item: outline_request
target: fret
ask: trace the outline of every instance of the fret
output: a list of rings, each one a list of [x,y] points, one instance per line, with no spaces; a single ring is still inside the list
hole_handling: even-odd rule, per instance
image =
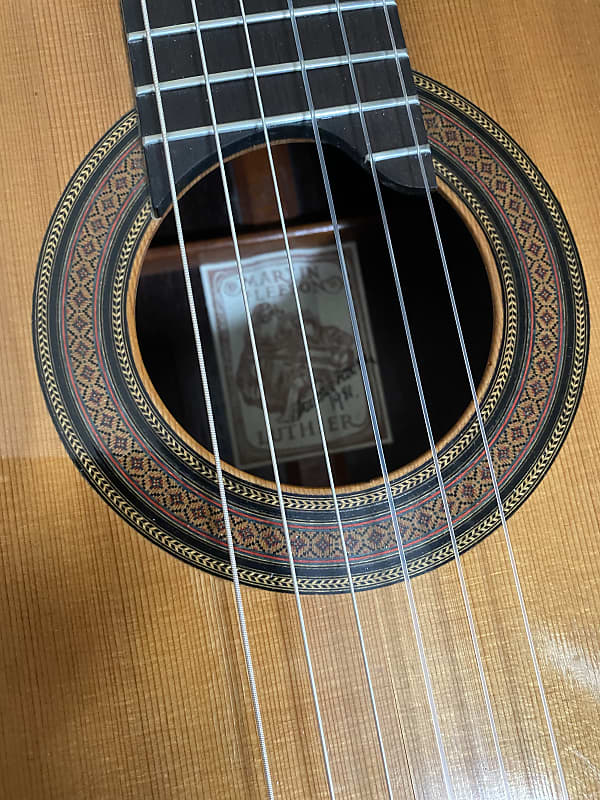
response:
[[[188,33],[182,36],[161,38],[153,42],[160,83],[202,76],[196,33]],[[275,67],[298,59],[290,24],[288,20],[277,20],[256,25],[251,32],[256,67]],[[228,29],[215,29],[202,35],[210,74],[250,68],[243,28]],[[375,13],[371,10],[356,10],[345,19],[351,43],[351,52],[392,51],[387,30],[382,30],[386,21],[380,5]],[[344,58],[346,54],[336,18],[326,21],[316,17],[308,17],[300,21],[302,34],[306,40],[303,57],[309,62],[316,59],[339,57]],[[146,86],[152,83],[146,40],[130,43],[134,82],[136,86]],[[401,40],[397,46],[404,50],[404,44]]]
[[[284,121],[276,128],[281,129],[285,123],[305,125],[308,109],[300,72],[296,72],[267,76],[260,78],[264,110],[267,117],[278,117]],[[234,131],[239,127],[239,135],[255,130],[255,122],[248,125],[247,121],[258,120],[260,116],[252,80],[212,84],[213,99],[221,131],[224,124]],[[315,70],[311,75],[313,98],[317,109],[341,109],[335,114],[318,114],[323,125],[330,126],[333,118],[344,114],[344,109],[350,110],[346,117],[351,117],[357,105],[351,83],[348,79],[348,66],[340,66],[322,70]],[[205,85],[161,93],[168,132],[199,128],[211,125]],[[387,113],[406,117],[404,100],[390,90],[389,80],[375,81],[381,71],[381,63],[372,62],[355,66],[361,88],[360,95],[362,103],[371,106],[389,106]],[[161,133],[154,94],[138,96],[138,106],[145,136]],[[390,145],[378,142],[381,136],[377,136],[377,150],[389,149]],[[387,65],[390,72],[395,74],[396,62],[388,61]],[[332,83],[337,87],[335,93],[330,92]]]
[[[311,114],[307,111],[266,117],[267,127],[271,128],[310,122]],[[222,123],[218,125],[219,134],[247,132],[262,129],[262,121],[259,117],[251,120],[243,120],[230,123]],[[183,130],[168,131],[167,137],[169,142],[215,135],[212,125],[207,125]],[[316,119],[324,120],[336,117],[358,114],[359,106],[356,104],[316,109]],[[369,101],[361,103],[361,107],[365,113],[400,107],[407,107],[407,98],[391,98],[383,101]],[[144,146],[154,145],[163,142],[160,133],[143,137]],[[418,105],[418,98],[414,95],[408,98],[408,103]],[[416,155],[416,148],[414,152],[409,154]]]
[[[369,9],[381,9],[384,2],[386,6],[396,7],[396,0],[348,0],[339,3],[342,12],[348,12]],[[233,16],[201,20],[199,26],[202,32],[212,30],[242,26],[242,16]],[[247,14],[246,18],[249,25],[254,24],[289,20],[290,14],[287,9],[277,10]],[[196,25],[192,22],[166,26],[151,29],[152,38],[167,37],[196,32]],[[301,7],[294,12],[297,19],[312,16],[337,14],[337,5],[333,3],[321,5]],[[127,33],[127,39],[129,43],[145,40],[146,32],[142,29]]]
[[[396,51],[377,51],[351,54],[350,60],[347,56],[336,56],[314,59],[306,61],[305,65],[308,70],[341,66],[347,65],[348,63],[359,64],[396,59],[396,54],[401,59],[405,59],[409,56],[404,48]],[[159,82],[159,91],[164,92],[201,86],[205,84],[204,75],[196,75],[184,78]],[[270,64],[257,67],[256,72],[259,77],[278,75],[294,72],[300,72],[301,66],[299,61]],[[211,84],[248,79],[252,79],[253,75],[251,68],[212,73],[208,76]],[[149,83],[136,87],[136,96],[142,96],[155,92],[153,84]]]
[[[411,157],[416,156],[420,153],[424,156],[431,156],[431,149],[429,145],[410,146],[401,148],[397,148],[373,153],[373,161],[377,163],[394,159]],[[367,163],[369,160],[369,155],[364,159]]]

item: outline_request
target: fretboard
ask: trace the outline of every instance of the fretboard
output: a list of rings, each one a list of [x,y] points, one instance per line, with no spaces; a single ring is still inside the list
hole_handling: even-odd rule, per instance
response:
[[[432,163],[410,66],[394,0],[340,0],[340,5],[350,47],[350,59],[344,49],[336,3],[295,0],[294,7],[316,116],[323,141],[337,145],[366,166],[369,157],[358,109],[362,108],[377,169],[384,182],[412,189],[422,188],[423,182],[418,156],[418,147],[432,188],[435,184]],[[215,164],[215,133],[211,122],[205,80],[190,0],[146,0],[169,145],[177,189],[181,190],[196,176]],[[221,145],[225,157],[265,140],[238,0],[196,0]],[[269,135],[272,140],[312,138],[311,117],[286,0],[245,0],[244,5]],[[158,215],[164,213],[170,202],[163,142],[140,0],[121,0],[153,207]],[[354,66],[359,92],[358,101],[351,80],[349,59]],[[407,109],[409,103],[417,132],[417,144],[412,133]],[[401,68],[406,90],[403,94],[397,68]],[[384,2],[393,31],[392,42]]]

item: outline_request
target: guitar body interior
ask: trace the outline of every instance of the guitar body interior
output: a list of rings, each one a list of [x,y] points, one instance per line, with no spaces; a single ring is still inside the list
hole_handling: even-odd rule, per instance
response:
[[[2,411],[2,618],[0,624],[0,796],[9,798],[102,798],[265,797],[265,785],[231,582],[177,559],[139,535],[82,479],[58,436],[40,387],[31,335],[31,308],[39,252],[54,208],[82,159],[133,104],[119,3],[61,2],[26,8],[12,1],[4,12],[2,154],[3,188],[2,227],[4,288],[0,302],[3,358],[0,404]],[[548,0],[498,4],[406,1],[399,9],[414,68],[460,92],[499,123],[532,158],[558,197],[577,244],[587,285],[592,333],[600,306],[596,133],[599,128],[597,42],[600,35],[600,9],[582,0],[569,6]],[[600,364],[596,338],[592,335],[585,385],[571,429],[546,476],[508,521],[570,798],[600,798],[600,630],[598,482]],[[461,557],[512,797],[540,800],[560,796],[556,770],[502,530],[494,531]],[[499,798],[502,786],[454,561],[414,577],[413,586],[456,798]],[[242,587],[276,797],[326,798],[328,791],[293,593]],[[446,794],[403,582],[384,583],[357,596],[395,798],[444,798]],[[349,594],[316,592],[302,596],[335,785],[340,798],[381,798],[386,790]]]

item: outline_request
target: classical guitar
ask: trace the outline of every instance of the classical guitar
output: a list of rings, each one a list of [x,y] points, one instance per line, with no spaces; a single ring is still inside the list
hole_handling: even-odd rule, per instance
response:
[[[600,6],[587,2],[466,3],[381,0],[138,0],[57,3],[4,4],[2,35],[3,290],[2,295],[2,618],[0,626],[0,796],[4,798],[501,798],[523,800],[600,798],[600,694],[597,343],[591,339],[598,301],[597,157]]]

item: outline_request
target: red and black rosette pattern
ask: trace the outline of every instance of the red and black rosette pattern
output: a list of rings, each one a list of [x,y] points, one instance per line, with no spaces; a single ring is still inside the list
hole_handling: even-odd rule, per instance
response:
[[[135,113],[119,121],[88,155],[66,189],[49,226],[39,261],[33,308],[33,339],[41,383],[55,425],[79,470],[113,508],[146,537],[191,564],[225,577],[230,574],[214,468],[207,454],[184,443],[155,409],[132,359],[125,309],[132,262],[151,217]],[[588,341],[588,314],[583,276],[574,241],[556,199],[534,165],[507,134],[469,102],[427,77],[416,75],[438,176],[468,207],[484,231],[493,252],[503,294],[504,324],[502,347],[482,408],[506,511],[510,515],[536,487],[559,450],[575,414],[585,372]],[[285,591],[292,589],[275,490],[226,472],[226,481],[241,579],[248,584]],[[478,427],[473,417],[439,453],[460,548],[470,548],[498,526],[499,519]],[[366,589],[401,580],[401,571],[383,485],[340,494],[343,523],[357,589]],[[347,583],[331,499],[326,494],[286,493],[286,503],[301,589],[308,592],[346,591]],[[432,461],[392,481],[395,502],[411,574],[424,572],[451,559],[452,553]]]

